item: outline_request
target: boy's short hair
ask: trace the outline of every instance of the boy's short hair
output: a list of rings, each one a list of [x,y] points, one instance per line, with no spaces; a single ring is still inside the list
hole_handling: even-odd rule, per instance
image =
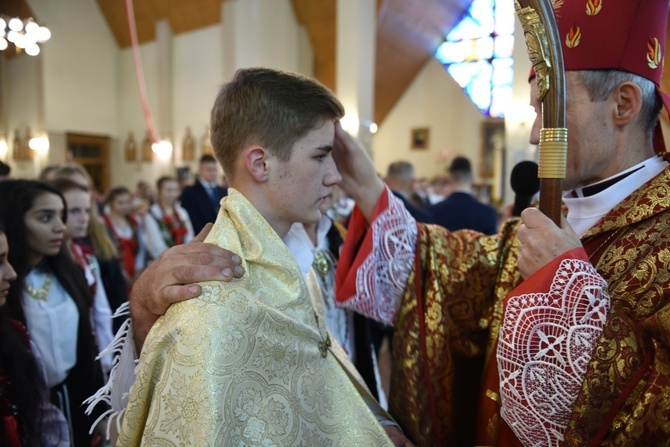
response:
[[[332,92],[315,80],[298,74],[263,68],[238,69],[232,81],[221,87],[211,113],[211,142],[218,159],[230,180],[234,178],[234,165],[241,148],[250,143],[259,144],[277,156],[280,160],[287,161],[291,155],[291,148],[294,142],[323,121],[340,119],[344,114],[344,108]]]
[[[209,154],[205,154],[201,156],[199,160],[199,164],[208,163],[215,163],[217,162],[215,157]]]

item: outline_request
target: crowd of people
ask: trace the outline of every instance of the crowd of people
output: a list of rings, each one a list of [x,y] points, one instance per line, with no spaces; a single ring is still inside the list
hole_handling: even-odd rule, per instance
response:
[[[170,247],[189,242],[194,236],[190,216],[180,204],[180,187],[175,177],[160,177],[155,184],[155,196],[146,182],[140,182],[135,193],[123,186],[113,187],[105,194],[95,191],[89,174],[82,166],[71,163],[46,167],[37,180],[11,178],[11,166],[3,163],[0,184],[0,205],[2,272],[1,306],[3,342],[0,363],[0,439],[3,446],[80,446],[105,445],[104,423],[90,435],[89,430],[98,416],[106,410],[101,407],[87,416],[82,402],[97,391],[109,377],[113,360],[110,354],[97,359],[97,355],[112,343],[113,335],[122,325],[123,319],[113,319],[112,314],[127,302],[133,283],[150,262]],[[218,204],[210,200],[209,205],[216,214]],[[211,164],[211,157],[205,157],[201,164]]]
[[[661,446],[670,444],[669,272],[670,168],[659,125],[659,113],[670,101],[659,89],[662,65],[649,45],[665,42],[668,2],[650,0],[605,4],[586,13],[581,2],[567,0],[554,4],[562,34],[580,28],[582,40],[563,42],[566,70],[569,143],[563,201],[566,213],[559,226],[532,206],[499,224],[498,212],[473,198],[471,164],[465,157],[456,157],[443,177],[428,186],[415,178],[412,163],[396,160],[381,179],[364,148],[339,125],[345,109],[332,92],[309,77],[266,68],[241,69],[219,90],[211,115],[211,138],[216,157],[201,157],[196,183],[182,189],[176,178],[160,177],[153,193],[146,182],[134,192],[123,186],[113,187],[99,204],[85,169],[71,164],[47,168],[39,180],[3,178],[0,184],[0,440],[5,446],[103,446],[111,432],[121,446],[157,445],[584,446]],[[379,337],[388,337],[392,348],[390,393],[380,386]],[[539,113],[529,141],[538,144],[542,114],[537,78],[531,73],[531,103]],[[129,301],[131,319],[113,340],[112,313]],[[603,31],[614,26],[628,32],[618,41]],[[227,188],[218,182],[220,166],[227,173]],[[594,54],[605,44],[613,51]]]

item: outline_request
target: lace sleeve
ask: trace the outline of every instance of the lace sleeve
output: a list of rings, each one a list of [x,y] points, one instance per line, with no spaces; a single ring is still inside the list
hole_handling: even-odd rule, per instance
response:
[[[596,343],[602,333],[610,307],[610,299],[605,281],[588,261],[568,258],[556,260],[537,272],[508,296],[497,352],[503,417],[524,445],[560,446]],[[547,293],[537,292],[548,288],[541,283],[549,280],[551,284]]]
[[[387,186],[375,211],[375,215],[354,261],[343,269],[348,268],[347,281],[354,281],[355,291],[346,294],[340,302],[340,306],[352,309],[388,324],[393,323],[401,302],[409,273],[414,262],[417,239],[417,229],[416,222],[399,199],[395,197]],[[350,227],[365,226],[365,221],[361,222],[362,215],[351,221]],[[339,262],[348,262],[341,258]]]

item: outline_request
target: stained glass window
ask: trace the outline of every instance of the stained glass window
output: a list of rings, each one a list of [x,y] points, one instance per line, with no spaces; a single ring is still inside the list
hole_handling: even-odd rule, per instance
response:
[[[445,41],[438,47],[435,56],[466,93],[477,107],[485,114],[492,117],[503,117],[506,104],[510,102],[512,93],[513,71],[512,53],[514,42],[514,9],[513,0],[474,0],[462,19],[448,34]]]

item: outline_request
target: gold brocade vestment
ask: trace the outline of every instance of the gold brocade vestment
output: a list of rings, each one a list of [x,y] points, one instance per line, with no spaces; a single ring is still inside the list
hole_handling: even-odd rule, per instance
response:
[[[347,356],[335,346],[321,352],[328,337],[322,309],[315,311],[305,280],[292,254],[276,233],[242,194],[231,188],[207,241],[224,247],[239,255],[245,270],[245,277],[229,282],[205,282],[200,297],[173,305],[156,323],[147,337],[140,360],[136,381],[131,393],[118,445],[177,446],[393,446],[383,428],[368,408],[336,356]]]
[[[518,243],[515,233],[518,218],[506,222],[499,234],[491,237],[465,230],[451,233],[438,226],[419,225],[415,263],[410,272],[401,306],[396,316],[393,345],[394,359],[389,410],[411,440],[420,445],[471,446],[484,438],[489,445],[504,446],[511,438],[499,439],[499,433],[512,434],[506,426],[500,433],[499,402],[496,371],[486,367],[493,361],[503,310],[503,299],[522,281],[517,267]],[[593,265],[607,282],[612,305],[603,333],[596,346],[566,431],[563,446],[611,445],[640,446],[670,445],[670,167],[621,202],[581,238]],[[492,411],[482,411],[481,402],[488,403]],[[479,416],[479,432],[475,433]]]

